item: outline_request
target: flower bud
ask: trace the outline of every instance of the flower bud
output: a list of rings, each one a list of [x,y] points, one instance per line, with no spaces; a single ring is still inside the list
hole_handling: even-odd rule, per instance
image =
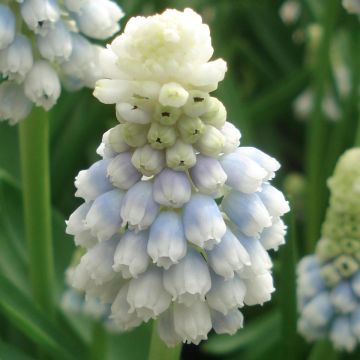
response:
[[[226,154],[230,153],[234,151],[240,146],[241,133],[232,123],[226,122],[225,123],[220,129],[220,131],[223,135],[225,139],[224,144],[222,151],[222,152]]]
[[[38,106],[41,106],[47,111],[55,105],[60,95],[61,87],[59,79],[57,74],[48,62],[40,60],[35,62],[32,68],[27,75],[24,84],[24,89],[26,96]]]
[[[119,124],[122,128],[122,134],[125,141],[129,146],[134,147],[140,147],[146,144],[147,142],[147,138],[148,126],[144,125],[137,124],[131,123],[130,123]]]
[[[153,194],[155,201],[162,205],[175,208],[181,208],[184,204],[190,200],[191,194],[191,185],[185,173],[180,171],[176,171],[166,168],[165,167],[160,174],[155,177],[153,189]]]
[[[221,152],[224,145],[225,138],[218,129],[210,125],[206,125],[204,132],[200,138],[196,143],[195,146],[203,155],[213,156],[217,156]]]
[[[179,120],[177,124],[177,129],[179,130],[182,140],[187,143],[195,143],[201,136],[205,130],[205,127],[201,120],[198,117],[194,118],[186,116],[182,116]]]
[[[117,125],[104,134],[103,141],[106,147],[115,152],[120,153],[129,150],[129,145],[124,141],[123,132],[124,128],[120,125]]]
[[[234,335],[239,329],[243,327],[243,322],[244,318],[242,314],[239,310],[235,309],[230,311],[225,315],[219,312],[215,311],[211,311],[212,324],[214,329],[217,334],[225,334]]]
[[[150,231],[149,240],[147,246],[147,251],[155,264],[168,270],[170,266],[177,263],[186,255],[187,245],[182,222],[180,215],[173,211],[165,211],[160,213],[151,226]]]
[[[177,140],[175,144],[170,148],[166,149],[166,162],[167,166],[175,170],[185,170],[195,165],[196,161],[196,156],[193,148],[191,145],[187,144],[180,140]]]
[[[33,63],[33,57],[32,52],[31,45],[27,38],[21,35],[17,35],[11,45],[4,49],[0,51],[0,73],[1,73],[10,80],[14,80],[19,83],[23,81],[26,75],[32,67]]]
[[[201,119],[205,124],[214,126],[215,127],[221,129],[224,125],[227,117],[227,113],[225,107],[218,99],[214,97],[210,97],[208,100],[208,104],[206,112],[201,115]]]
[[[176,140],[176,133],[174,128],[172,127],[162,125],[154,122],[150,127],[150,129],[147,135],[147,138],[149,142],[152,147],[159,150],[163,149],[168,148],[174,145]]]
[[[165,164],[165,157],[163,152],[159,150],[153,149],[150,145],[146,145],[136,149],[134,152],[131,160],[136,169],[146,176],[152,176],[157,174],[164,168]]]
[[[186,237],[190,242],[202,248],[210,250],[214,247],[214,245],[220,242],[226,231],[226,226],[221,213],[215,201],[211,197],[200,194],[193,194],[189,202],[185,204],[183,214],[183,221]]]
[[[205,113],[208,109],[210,104],[209,103],[209,94],[205,92],[197,90],[190,90],[188,99],[184,107],[184,113],[190,117],[196,117],[200,116]]]
[[[186,102],[189,96],[189,94],[180,84],[176,83],[167,83],[162,86],[160,90],[159,97],[159,101],[161,105],[165,106],[169,106],[173,107],[178,108],[182,107]]]
[[[7,6],[0,4],[0,50],[4,49],[10,45],[13,41],[15,37],[16,31],[16,20],[14,15],[8,6]]]
[[[175,124],[179,118],[181,114],[181,110],[179,108],[168,106],[157,105],[155,111],[154,119],[163,125],[165,125],[170,126]]]
[[[138,106],[127,103],[120,103],[116,104],[116,116],[119,122],[123,124],[124,120],[127,122],[141,124],[146,124],[150,122],[151,118],[150,119],[150,114],[143,110],[138,107]]]

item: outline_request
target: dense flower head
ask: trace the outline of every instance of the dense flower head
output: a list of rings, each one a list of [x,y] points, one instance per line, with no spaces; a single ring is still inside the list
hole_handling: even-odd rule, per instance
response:
[[[317,245],[315,254],[307,256],[300,261],[298,268],[298,294],[300,317],[298,324],[299,331],[309,340],[313,341],[319,338],[329,337],[336,348],[340,350],[353,351],[360,340],[360,225],[360,170],[358,165],[360,160],[360,148],[354,148],[346,152],[340,159],[337,165],[333,176],[329,179],[328,184],[331,192],[330,203],[322,230],[322,236]]]
[[[168,10],[160,15],[130,20],[123,34],[115,39],[105,57],[109,79],[99,80],[94,94],[107,103],[116,103],[116,113],[119,124],[105,133],[97,152],[102,157],[89,168],[80,172],[75,181],[78,196],[85,201],[70,217],[67,223],[67,233],[74,235],[76,244],[85,247],[86,251],[74,272],[73,286],[111,305],[111,319],[124,331],[152,319],[158,319],[158,334],[170,347],[180,342],[198,343],[205,338],[212,328],[219,333],[234,333],[243,325],[243,316],[239,309],[245,305],[262,304],[270,299],[274,290],[271,272],[272,262],[267,251],[283,244],[286,228],[280,217],[290,209],[284,195],[269,183],[281,165],[274,159],[254,147],[240,147],[240,131],[226,120],[225,106],[210,93],[224,76],[226,66],[223,60],[216,61],[223,65],[214,72],[215,62],[209,61],[213,51],[208,27],[202,23],[201,17],[188,8],[184,11]],[[151,50],[157,43],[160,47],[155,54]],[[191,74],[195,69],[198,77],[195,82]],[[117,47],[126,50],[114,52]]]
[[[101,40],[106,39],[115,34],[119,29],[119,21],[123,15],[121,9],[112,0],[68,0],[64,1],[50,0],[24,0],[7,4],[0,4],[0,80],[0,94],[0,120],[8,120],[12,124],[16,123],[26,117],[34,104],[48,110],[55,105],[60,95],[61,90],[60,77],[67,89],[74,90],[85,86],[93,88],[95,81],[103,76],[99,64],[99,56],[103,48],[92,43],[86,37]]]
[[[342,3],[345,9],[350,13],[357,14],[359,15],[360,13],[360,1],[358,0],[342,0]]]

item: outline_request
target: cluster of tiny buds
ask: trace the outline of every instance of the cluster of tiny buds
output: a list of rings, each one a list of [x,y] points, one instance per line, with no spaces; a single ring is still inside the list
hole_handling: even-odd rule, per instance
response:
[[[61,89],[60,76],[66,87],[70,90],[76,90],[84,86],[93,87],[96,80],[102,77],[99,61],[99,57],[102,47],[91,43],[86,37],[102,40],[114,35],[119,29],[119,20],[123,17],[123,13],[116,3],[110,0],[66,0],[62,2],[55,0],[7,0],[0,5],[0,74],[3,78],[0,87],[0,120],[8,120],[12,125],[25,118],[30,112],[33,104],[43,107],[47,111],[54,106],[60,95]]]

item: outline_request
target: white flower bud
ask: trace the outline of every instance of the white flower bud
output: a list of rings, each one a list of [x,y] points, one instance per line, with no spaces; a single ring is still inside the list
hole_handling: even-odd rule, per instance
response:
[[[211,157],[204,156],[202,155],[198,155],[196,164],[190,170],[191,179],[198,190],[206,194],[218,194],[223,187],[227,178],[227,176],[223,169],[218,160]]]
[[[112,151],[119,153],[126,151],[130,149],[129,145],[124,141],[123,134],[123,128],[121,125],[117,125],[104,134],[102,141],[104,142],[105,146],[105,148],[107,148]]]
[[[197,251],[189,249],[185,257],[177,264],[172,266],[164,272],[163,277],[164,287],[172,296],[172,300],[190,307],[194,302],[201,301],[205,301],[205,296],[211,288],[211,282],[210,273],[206,262],[203,258]]]
[[[129,287],[127,296],[127,300],[130,305],[130,312],[136,311],[137,315],[145,321],[156,317],[167,309],[171,302],[171,296],[166,291],[163,286],[162,275],[162,270],[154,267],[142,274],[138,278],[130,280]]]
[[[33,104],[29,100],[25,95],[22,86],[15,84],[11,82],[4,82],[0,84],[0,120],[9,120],[10,124],[15,124],[24,118],[28,116],[31,110]]]
[[[205,129],[205,127],[201,120],[197,117],[195,118],[186,116],[182,116],[178,121],[177,124],[177,128],[180,133],[182,140],[187,143],[195,143],[200,138],[203,133]]]
[[[174,323],[174,316],[173,309],[171,308],[161,314],[157,321],[157,332],[159,336],[169,347],[173,347],[180,343],[182,340],[180,336],[175,332]]]
[[[137,124],[131,123],[130,123],[119,124],[122,128],[122,135],[124,139],[124,140],[129,146],[134,147],[139,147],[144,146],[147,142],[147,134],[149,127],[146,125]]]
[[[234,335],[239,329],[243,327],[243,322],[244,318],[242,313],[239,310],[235,309],[230,311],[225,315],[219,312],[215,311],[211,311],[211,315],[212,323],[214,329],[217,334],[225,334]]]
[[[228,228],[220,243],[214,246],[212,250],[207,251],[208,261],[209,264],[215,272],[226,279],[230,279],[234,277],[234,273],[242,270],[246,266],[250,266],[251,264],[250,257],[246,250],[240,242]]]
[[[57,74],[48,62],[40,60],[35,62],[32,68],[27,75],[24,84],[24,88],[26,96],[31,100],[38,106],[41,106],[47,111],[55,105],[60,95],[61,87],[59,79]]]
[[[65,7],[70,11],[73,12],[79,12],[81,8],[88,0],[64,0]]]
[[[250,306],[260,304],[258,305],[263,305],[263,303],[269,301],[271,298],[271,293],[275,291],[275,289],[273,286],[273,279],[271,273],[267,271],[267,273],[262,274],[255,277],[244,280],[246,287],[246,294],[244,299],[244,303]]]
[[[197,345],[203,340],[207,339],[207,335],[210,330],[212,326],[210,312],[208,307],[205,302],[198,301],[193,303],[191,307],[187,307],[186,305],[175,303],[174,306],[174,322],[175,332],[181,337],[183,342],[193,343]]]
[[[264,229],[260,235],[260,239],[259,239],[261,243],[266,250],[274,249],[276,251],[278,250],[279,246],[285,244],[285,238],[287,227],[284,222],[280,219],[276,218],[272,220],[272,224],[271,226]]]
[[[227,65],[225,61],[221,59],[216,59],[218,60],[210,61],[197,67],[190,81],[192,85],[198,86],[202,86],[206,88],[210,91],[216,90],[218,82],[224,80],[225,73],[227,70]]]
[[[262,188],[258,195],[264,204],[268,211],[271,216],[276,218],[281,216],[290,211],[289,203],[285,199],[283,193],[274,187],[267,183],[262,185]]]
[[[226,135],[223,130],[225,127],[225,123],[227,115],[226,109],[224,105],[216,98],[212,97],[210,97],[208,101],[209,104],[205,113],[201,115],[201,120],[205,123],[209,125],[215,126],[217,128],[221,129],[221,131],[225,137],[227,142],[228,141],[228,137]],[[226,142],[225,144],[226,147]]]
[[[119,122],[123,122],[123,120],[128,121],[126,122],[141,124],[146,124],[150,122],[151,121],[151,117],[149,113],[139,108],[138,106],[127,103],[119,103],[117,104],[116,105],[116,115]]]
[[[155,177],[153,189],[153,194],[155,201],[162,205],[175,208],[181,208],[184,204],[190,200],[191,194],[191,185],[185,173],[180,171],[176,171],[166,168],[165,167],[160,174]]]
[[[214,245],[220,242],[226,231],[226,226],[224,220],[216,203],[211,197],[200,194],[196,194],[191,197],[189,202],[185,204],[183,212],[183,220],[186,237],[190,242],[202,248],[210,250],[214,247]]]
[[[76,209],[70,216],[66,224],[67,225],[66,229],[66,233],[74,236],[74,241],[77,246],[82,246],[86,248],[90,248],[97,243],[97,238],[93,236],[86,226],[85,223],[85,219],[88,212],[92,205],[92,202],[85,202]]]
[[[69,59],[72,51],[72,41],[70,33],[66,26],[61,20],[55,23],[53,28],[49,29],[47,33],[43,36],[39,35],[37,38],[37,42],[40,53],[44,58],[48,60],[53,62],[55,61],[60,63]]]
[[[91,200],[95,200],[98,196],[112,189],[113,187],[107,177],[107,168],[109,164],[109,161],[105,159],[95,162],[89,169],[80,171],[75,180],[75,185],[77,189],[75,196],[80,197],[87,201]]]
[[[136,149],[134,152],[131,160],[136,169],[146,176],[150,176],[158,174],[165,166],[165,157],[163,152],[159,150],[153,149],[150,145],[146,145]]]
[[[160,213],[151,226],[147,247],[147,251],[154,263],[155,263],[159,266],[163,267],[167,270],[172,265],[177,263],[185,256],[187,248],[187,244],[182,223],[181,216],[173,211],[165,211]]]
[[[179,108],[167,106],[157,105],[155,110],[154,119],[160,123],[164,125],[170,126],[175,124],[179,118],[181,114],[181,110]]]
[[[119,31],[120,27],[118,23],[120,19],[125,15],[120,8],[115,2],[107,0],[88,0],[82,4],[78,12],[73,15],[81,32],[90,37],[101,40],[105,39],[113,35]]]
[[[128,152],[123,152],[111,160],[107,168],[107,174],[112,184],[117,187],[124,190],[128,189],[141,179],[141,175],[133,165],[132,162],[132,154]]]
[[[219,276],[212,272],[211,277],[211,287],[210,291],[206,294],[206,300],[210,308],[215,310],[225,315],[230,311],[240,307],[243,307],[244,303],[244,299],[246,292],[246,287],[244,281],[237,276],[235,276],[231,279],[226,280],[220,276]]]
[[[198,141],[196,142],[195,147],[204,155],[213,156],[217,156],[221,152],[224,145],[225,138],[222,134],[218,129],[211,125],[206,125],[204,132]]]
[[[209,97],[208,93],[202,91],[196,90],[193,90],[189,91],[189,96],[187,101],[185,105],[184,106],[184,110],[185,114],[191,117],[197,117],[202,115],[207,111],[210,106],[209,101]]]
[[[171,106],[177,108],[182,107],[186,102],[189,96],[189,94],[180,84],[176,83],[168,83],[163,85],[160,91],[159,96],[159,101],[161,105],[166,106]]]
[[[224,211],[228,216],[239,228],[246,236],[255,236],[262,232],[264,228],[272,225],[271,217],[258,195],[256,193],[250,194],[246,194],[232,190],[224,198],[222,202],[222,207]]]
[[[123,221],[123,227],[128,223],[129,228],[138,231],[144,230],[150,226],[156,218],[159,207],[159,205],[154,201],[152,193],[152,183],[149,181],[140,181],[130,188],[125,195],[122,205],[120,214]]]
[[[150,144],[153,148],[161,150],[162,149],[168,148],[174,145],[176,140],[177,135],[175,130],[173,127],[161,125],[161,124],[155,122],[151,124],[148,134],[147,133],[147,138]]]
[[[227,176],[226,184],[235,189],[243,193],[250,194],[255,192],[259,190],[262,183],[266,177],[267,173],[265,169],[261,167],[258,163],[245,156],[241,156],[237,151],[232,153],[228,154],[221,157],[220,160],[221,165],[225,172]]]
[[[225,122],[225,124],[220,129],[220,131],[223,135],[225,139],[224,141],[224,145],[222,149],[222,152],[226,154],[230,153],[234,151],[238,148],[240,144],[241,134],[239,130],[231,123],[229,122]]]
[[[124,278],[137,278],[139,274],[143,273],[148,267],[150,260],[147,251],[148,232],[146,231],[136,233],[132,231],[127,230],[121,238],[114,255],[114,263],[113,267],[114,271],[121,272]]]
[[[49,31],[60,18],[60,10],[55,0],[27,0],[22,3],[21,8],[21,13],[22,17],[29,28],[37,34],[44,35]]]
[[[0,51],[0,73],[1,73],[10,80],[14,80],[19,83],[20,83],[24,80],[26,75],[32,67],[33,63],[33,57],[32,52],[31,45],[28,39],[24,36],[20,35],[17,35],[11,45],[4,49]]]
[[[97,197],[90,209],[86,217],[86,226],[90,229],[92,234],[98,238],[100,242],[108,240],[119,230],[121,226],[120,209],[123,201],[124,193],[120,190],[114,189]]]
[[[195,152],[193,148],[190,144],[187,144],[180,140],[177,140],[175,144],[170,148],[166,149],[166,162],[167,166],[175,170],[185,170],[195,165],[196,161],[196,156]]]
[[[13,41],[15,37],[16,29],[16,20],[14,15],[8,6],[7,6],[0,4],[0,50],[4,49],[10,45]]]

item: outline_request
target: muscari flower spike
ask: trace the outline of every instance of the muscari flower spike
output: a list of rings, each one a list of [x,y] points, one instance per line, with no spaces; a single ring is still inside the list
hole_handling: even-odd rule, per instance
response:
[[[360,170],[358,165],[360,160],[360,148],[355,148],[347,151],[340,159],[333,175],[328,182],[331,194],[330,203],[322,229],[322,236],[317,245],[315,254],[307,256],[301,260],[298,266],[298,303],[300,315],[298,323],[298,331],[311,342],[328,336],[336,349],[350,352],[354,350],[360,340],[360,270],[359,266],[360,256]]]
[[[103,77],[99,62],[99,58],[102,47],[92,43],[86,37],[101,40],[109,38],[119,30],[119,20],[123,17],[123,13],[116,3],[110,0],[33,0],[11,1],[6,0],[0,6],[0,80],[0,120],[8,120],[10,124],[14,124],[25,118],[30,112],[33,104],[43,107],[47,112],[56,104],[61,92],[60,78],[68,89],[77,90],[84,86],[93,88],[96,80]]]
[[[342,4],[345,9],[350,13],[359,15],[360,13],[360,0],[342,0]]]
[[[183,11],[167,10],[160,15],[132,18],[127,24],[123,34],[115,38],[102,57],[108,77],[98,81],[94,93],[103,103],[116,104],[116,113],[119,124],[106,132],[97,151],[103,157],[86,170],[80,171],[75,182],[77,189],[76,195],[86,200],[70,217],[67,223],[67,233],[74,235],[76,244],[85,247],[86,251],[73,275],[73,286],[112,305],[110,318],[123,330],[131,329],[150,319],[156,319],[159,336],[169,347],[181,342],[197,343],[204,339],[212,328],[218,333],[234,334],[243,325],[243,316],[239,308],[269,301],[274,290],[271,272],[272,262],[267,251],[283,244],[286,228],[280,217],[290,209],[284,195],[269,183],[280,166],[276,160],[253,147],[240,147],[240,132],[226,120],[226,110],[223,104],[210,94],[224,77],[227,65],[222,59],[210,60],[213,50],[208,26],[202,23],[201,17],[189,8]]]

